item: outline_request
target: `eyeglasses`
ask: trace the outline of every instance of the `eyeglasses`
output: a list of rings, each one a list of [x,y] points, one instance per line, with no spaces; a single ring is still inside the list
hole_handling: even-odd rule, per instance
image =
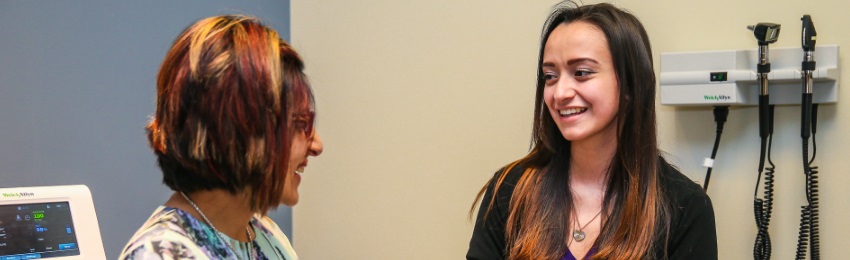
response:
[[[315,112],[308,112],[298,115],[294,116],[292,121],[295,127],[300,128],[309,139],[313,138],[315,134],[314,123],[315,116]]]

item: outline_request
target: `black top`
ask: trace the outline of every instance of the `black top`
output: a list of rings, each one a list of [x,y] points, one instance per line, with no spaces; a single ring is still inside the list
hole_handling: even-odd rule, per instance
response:
[[[662,189],[671,206],[670,238],[667,242],[667,250],[666,255],[671,259],[717,259],[717,242],[713,208],[710,199],[701,187],[689,179],[662,159],[661,175]],[[508,215],[509,203],[515,186],[525,169],[518,166],[509,172],[498,192],[497,198],[484,224],[482,220],[492,197],[494,182],[490,183],[482,200],[467,254],[466,258],[479,260],[505,259],[506,251],[506,245],[505,226]],[[663,244],[652,249],[656,256],[665,256]],[[493,178],[493,180],[499,177],[502,171],[498,171]]]

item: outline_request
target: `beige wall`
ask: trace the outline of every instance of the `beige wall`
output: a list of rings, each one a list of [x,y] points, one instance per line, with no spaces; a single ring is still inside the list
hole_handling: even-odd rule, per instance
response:
[[[319,117],[318,128],[325,141],[325,154],[312,160],[301,185],[301,200],[294,213],[294,245],[303,259],[463,259],[473,225],[466,216],[474,195],[497,168],[527,153],[530,130],[539,30],[552,1],[418,1],[372,0],[364,1],[292,1],[292,42],[305,59],[317,97]],[[764,21],[782,23],[783,30],[776,47],[799,47],[800,15],[812,14],[819,34],[818,44],[850,46],[846,14],[850,6],[846,1],[816,1],[809,7],[802,1],[683,1],[667,0],[647,1],[625,0],[614,3],[630,10],[643,20],[651,38],[656,58],[663,52],[742,49],[754,48],[756,44],[746,25]],[[721,259],[751,259],[755,229],[752,214],[752,197],[758,156],[757,113],[755,107],[732,108],[709,191],[715,207]],[[821,170],[821,233],[822,255],[827,259],[839,259],[846,246],[848,207],[838,203],[850,194],[843,186],[850,182],[844,148],[850,141],[840,134],[850,128],[841,115],[849,113],[847,91],[840,91],[842,103],[821,107],[817,164]],[[775,259],[793,258],[800,207],[804,202],[799,130],[799,106],[778,107],[773,157],[778,166],[776,203],[771,229]],[[702,180],[705,170],[700,163],[710,152],[714,136],[711,108],[675,108],[658,106],[661,147],[694,180]],[[850,76],[846,65],[841,72]]]

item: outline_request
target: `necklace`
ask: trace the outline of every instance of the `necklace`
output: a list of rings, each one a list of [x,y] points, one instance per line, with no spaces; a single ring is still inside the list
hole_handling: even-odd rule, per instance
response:
[[[179,192],[190,204],[199,214],[215,233],[215,234],[220,240],[224,241],[227,246],[236,254],[236,250],[230,242],[222,237],[219,232],[211,222],[199,208],[194,201],[189,198],[184,192]],[[249,259],[254,259],[253,252],[253,246],[250,246],[248,250],[247,250],[249,255]],[[250,241],[251,239],[251,234],[248,227],[246,227],[246,233]],[[250,227],[250,222],[249,225]]]
[[[582,230],[585,228],[592,222],[601,214],[601,209],[593,218],[584,225],[582,227],[580,224],[577,217],[577,214],[574,215],[575,221],[576,219],[577,228],[572,232],[572,236],[574,240],[578,242],[582,242],[586,237],[586,233]]]

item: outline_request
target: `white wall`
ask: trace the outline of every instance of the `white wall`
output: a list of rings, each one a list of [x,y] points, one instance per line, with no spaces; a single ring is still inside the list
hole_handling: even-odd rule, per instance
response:
[[[318,128],[325,141],[325,154],[312,160],[301,185],[301,201],[294,212],[295,248],[304,259],[463,259],[473,225],[466,216],[475,194],[496,169],[528,152],[539,32],[552,1],[410,1],[372,0],[368,1],[292,1],[292,38],[296,49],[304,56],[317,97],[319,118]],[[652,41],[657,65],[659,53],[668,52],[756,48],[756,42],[745,26],[766,20],[784,25],[780,40],[772,47],[799,47],[800,15],[812,14],[819,34],[818,43],[850,46],[846,13],[850,4],[840,1],[813,1],[810,7],[802,1],[730,1],[623,0],[614,3],[632,11],[643,21]],[[752,197],[758,157],[757,110],[751,106],[732,109],[716,163],[710,193],[715,207],[721,259],[751,259],[755,229],[752,214]],[[847,122],[838,120],[849,108],[840,103],[820,107],[817,164],[821,170],[821,241],[823,258],[838,260],[850,228],[843,224],[850,212],[837,202],[850,194],[840,186],[850,180],[841,148],[850,142],[839,133],[850,128]],[[799,211],[804,202],[799,130],[799,106],[778,107],[773,157],[778,166],[776,204],[771,229],[775,259],[793,258]],[[693,179],[702,180],[705,170],[700,163],[710,152],[714,136],[711,108],[675,108],[658,106],[661,147]],[[839,100],[849,100],[845,91],[841,91]],[[841,72],[850,76],[846,65]]]

